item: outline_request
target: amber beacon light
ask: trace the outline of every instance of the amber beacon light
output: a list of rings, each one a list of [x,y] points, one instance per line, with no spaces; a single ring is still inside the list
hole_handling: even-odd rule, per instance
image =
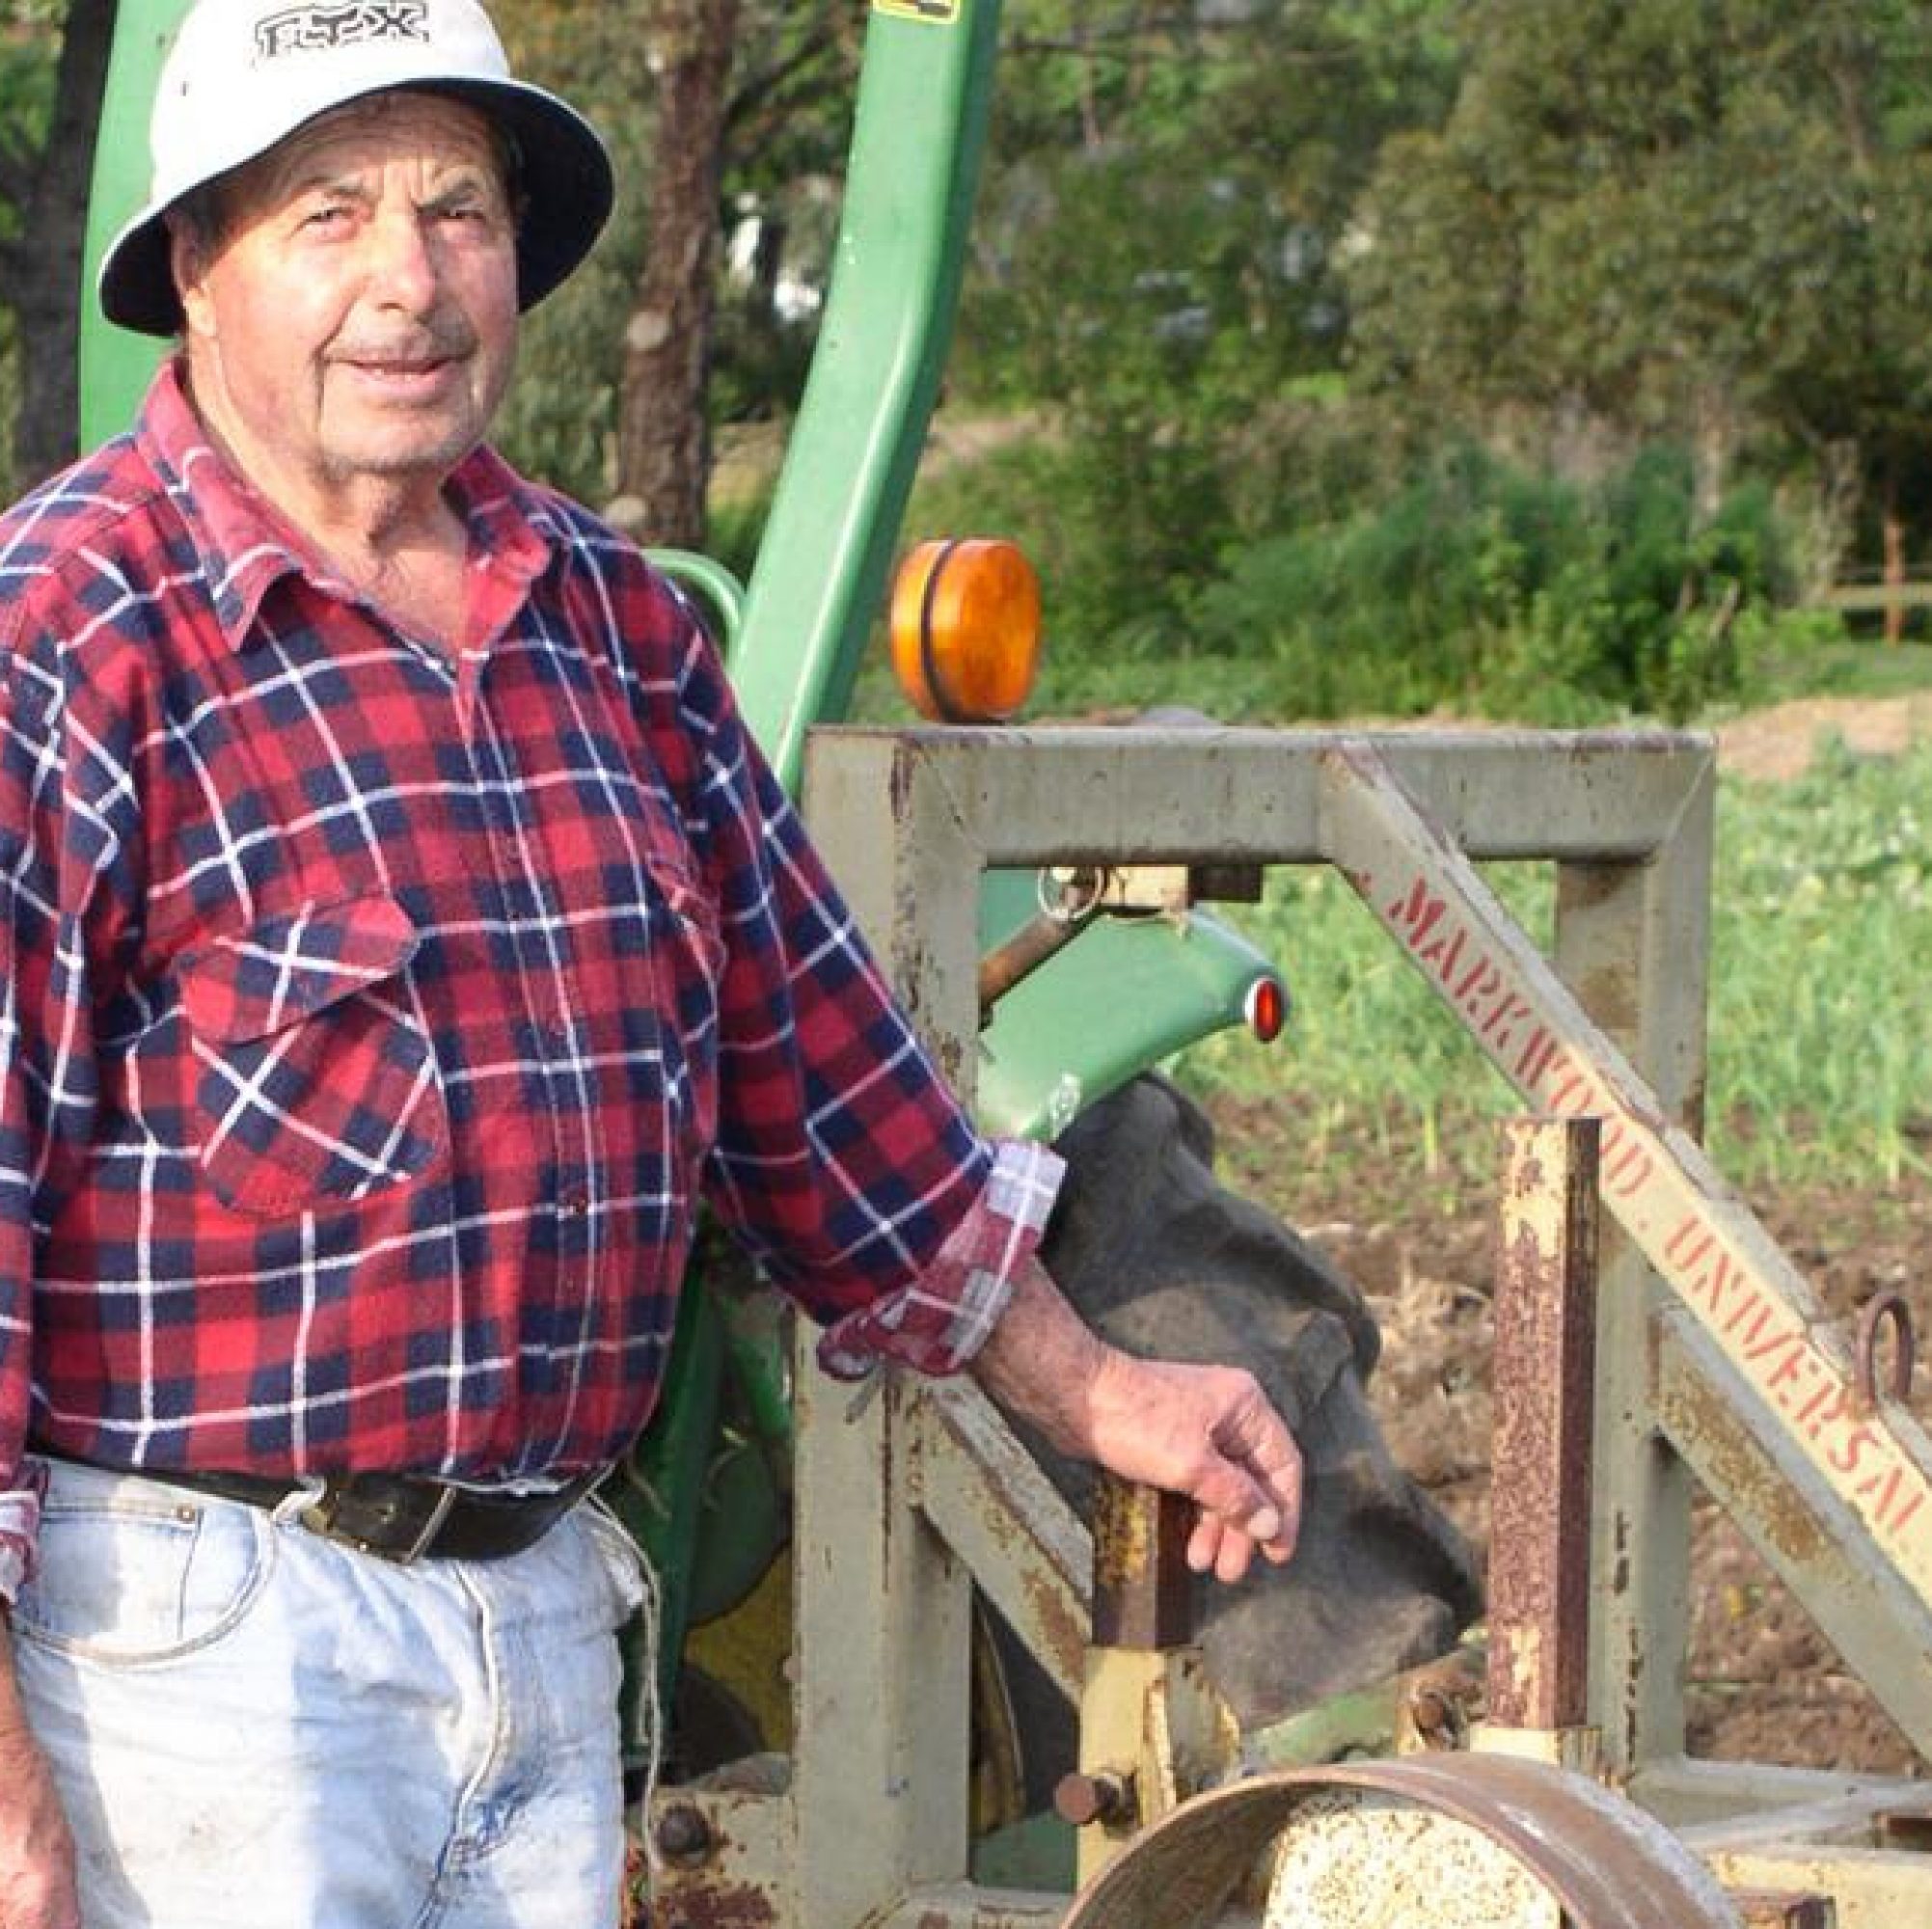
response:
[[[957,538],[923,542],[910,553],[898,571],[890,606],[890,645],[897,681],[919,713],[931,720],[956,723],[1002,722],[1018,713],[1033,687],[1041,651],[1041,601],[1037,575],[1019,546],[998,538]]]

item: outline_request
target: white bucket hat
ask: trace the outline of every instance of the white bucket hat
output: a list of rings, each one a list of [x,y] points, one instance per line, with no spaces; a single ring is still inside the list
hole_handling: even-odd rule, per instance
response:
[[[268,150],[313,117],[359,97],[395,89],[419,89],[466,100],[486,113],[514,144],[519,163],[517,186],[526,204],[518,242],[520,306],[527,310],[564,280],[589,250],[610,213],[614,190],[610,155],[592,126],[558,96],[512,78],[502,42],[482,7],[471,0],[198,0],[180,28],[161,72],[150,128],[153,176],[148,204],[117,236],[102,260],[97,286],[101,308],[109,320],[148,335],[171,336],[182,325],[163,216],[185,194]]]

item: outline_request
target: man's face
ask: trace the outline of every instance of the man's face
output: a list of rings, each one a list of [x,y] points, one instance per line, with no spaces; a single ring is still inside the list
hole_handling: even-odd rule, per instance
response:
[[[364,479],[435,487],[484,435],[511,372],[518,325],[514,221],[497,148],[482,114],[445,96],[394,94],[352,104],[313,121],[223,186],[218,238],[208,246],[177,228],[174,258],[186,319],[191,376],[198,407],[253,478],[285,506],[314,490],[333,496]]]

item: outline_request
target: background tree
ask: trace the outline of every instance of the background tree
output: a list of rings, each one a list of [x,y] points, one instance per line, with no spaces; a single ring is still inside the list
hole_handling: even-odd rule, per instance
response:
[[[933,514],[1020,530],[1045,565],[1060,645],[1152,664],[1265,634],[1345,702],[1320,626],[1373,611],[1398,582],[1415,616],[1382,608],[1376,636],[1422,638],[1403,693],[1589,684],[1592,701],[1687,701],[1680,603],[1780,594],[1789,535],[1768,502],[1810,502],[1814,575],[1850,551],[1883,554],[1895,576],[1932,530],[1932,355],[1922,318],[1932,210],[1932,15],[1912,0],[1005,0],[1003,63],[948,406],[993,453],[958,470],[973,500],[933,501]],[[791,410],[827,272],[867,10],[849,0],[494,0],[519,67],[585,105],[617,149],[619,215],[581,274],[533,316],[500,436],[516,461],[598,505],[628,496],[626,521],[649,541],[700,539],[713,430]],[[106,50],[111,0],[0,0],[0,415],[36,471],[71,447],[72,300],[93,58]],[[1712,569],[1737,532],[1738,495],[1755,490],[1748,567]],[[743,562],[755,525],[735,501],[720,540]],[[1468,621],[1492,634],[1447,648],[1427,627]]]
[[[1799,10],[1756,0],[1686,8],[1662,0],[1485,0],[1472,13],[1461,83],[1445,124],[1392,139],[1360,211],[1360,245],[1350,277],[1357,366],[1364,382],[1401,396],[1414,421],[1511,427],[1517,444],[1573,473],[1600,472],[1646,435],[1676,436],[1694,450],[1698,513],[1713,516],[1741,442],[1769,431],[1807,452],[1820,476],[1843,476],[1846,451],[1862,487],[1897,505],[1896,478],[1916,470],[1932,362],[1922,302],[1932,14],[1894,0],[1825,0]],[[1827,544],[1826,569],[1849,531],[1839,528]]]
[[[115,0],[11,0],[0,14],[0,284],[10,314],[13,368],[12,470],[15,488],[46,475],[71,458],[76,444],[78,319],[89,164],[116,13]]]
[[[619,421],[617,490],[631,528],[646,540],[695,549],[704,545],[710,448],[707,401],[721,247],[721,183],[738,0],[654,0],[641,10],[658,99],[644,262],[626,331]]]
[[[1058,618],[1069,632],[1167,648],[1193,584],[1227,549],[1254,536],[1302,494],[1308,395],[1341,369],[1348,320],[1340,274],[1356,197],[1390,128],[1438,109],[1452,58],[1432,6],[1378,0],[1325,5],[1090,6],[1072,0],[1016,0],[956,364],[956,385],[988,405],[1035,411],[1047,433],[1005,476],[1060,589]]]
[[[626,527],[648,542],[702,545],[714,420],[786,409],[796,398],[809,348],[810,325],[783,310],[780,281],[804,229],[804,280],[821,279],[830,255],[830,220],[800,222],[798,213],[834,205],[860,45],[859,22],[843,0],[503,0],[498,14],[520,60],[590,110],[618,151],[618,214],[582,275],[532,318],[503,438],[530,465],[588,499],[612,504]],[[727,275],[725,247],[743,243]]]

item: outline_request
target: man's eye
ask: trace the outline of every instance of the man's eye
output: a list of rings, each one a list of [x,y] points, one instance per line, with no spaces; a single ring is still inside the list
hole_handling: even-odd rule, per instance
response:
[[[303,225],[309,229],[325,231],[345,224],[350,211],[344,204],[330,204],[312,209],[305,215]]]

